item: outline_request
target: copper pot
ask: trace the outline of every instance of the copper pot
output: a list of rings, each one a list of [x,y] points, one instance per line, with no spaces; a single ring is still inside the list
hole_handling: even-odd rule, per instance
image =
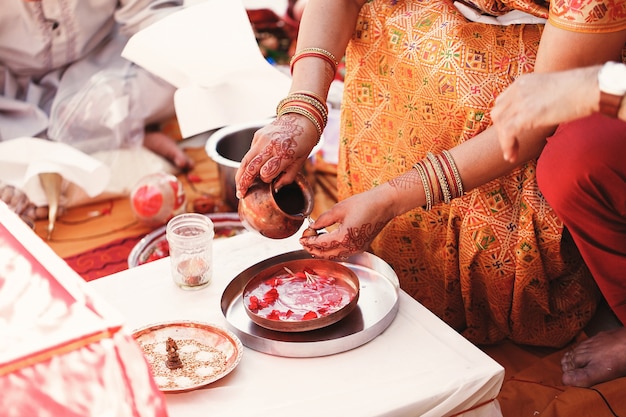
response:
[[[266,183],[258,178],[252,183],[244,197],[239,200],[238,212],[244,226],[249,230],[255,231],[266,237],[274,239],[281,239],[294,235],[301,227],[305,218],[311,214],[314,203],[314,193],[306,178],[299,172],[293,183],[284,186],[278,191],[274,191],[274,182]]]
[[[239,203],[236,194],[235,176],[241,161],[250,148],[254,134],[258,130],[264,126],[272,122],[273,118],[263,120],[237,124],[224,127],[211,134],[205,146],[206,152],[211,159],[216,162],[218,169],[218,176],[222,193],[222,197],[227,204],[235,211]],[[313,155],[320,150],[324,142],[324,136],[312,150],[310,155]]]

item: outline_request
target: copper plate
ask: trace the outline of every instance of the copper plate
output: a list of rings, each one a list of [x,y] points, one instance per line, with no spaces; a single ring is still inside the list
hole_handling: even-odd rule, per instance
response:
[[[229,331],[206,323],[186,321],[177,321],[155,324],[136,330],[133,334],[134,339],[141,347],[151,367],[154,378],[161,391],[167,393],[175,393],[191,391],[205,386],[222,378],[231,372],[240,362],[243,352],[243,348],[239,339]],[[182,368],[171,370],[166,365],[167,355],[165,347],[167,339],[171,337],[175,341],[178,347],[179,356],[183,364]]]
[[[271,265],[252,277],[243,290],[243,301],[247,314],[254,323],[271,330],[286,332],[298,332],[314,330],[334,324],[350,313],[356,306],[359,296],[359,281],[357,275],[350,269],[339,263],[322,259],[298,259]],[[312,282],[308,284],[304,277],[306,270]],[[254,304],[257,308],[251,309],[251,297],[256,297]],[[262,303],[266,293],[270,298],[270,302]],[[307,319],[307,313],[314,317]],[[257,304],[263,303],[262,307]]]
[[[334,354],[352,349],[365,344],[379,335],[392,323],[399,309],[399,285],[397,276],[389,264],[371,253],[362,253],[351,257],[341,264],[352,270],[359,278],[360,287],[358,305],[343,319],[331,325],[319,329],[303,332],[280,332],[264,328],[253,322],[245,311],[242,294],[244,288],[252,277],[269,266],[283,262],[299,259],[313,259],[303,249],[268,258],[240,272],[226,287],[221,297],[221,309],[231,331],[237,335],[244,345],[252,349],[272,355],[288,357],[316,357]]]

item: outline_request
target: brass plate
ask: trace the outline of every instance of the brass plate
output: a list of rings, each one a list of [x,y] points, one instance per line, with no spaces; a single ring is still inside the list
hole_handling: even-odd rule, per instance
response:
[[[239,339],[229,331],[206,323],[186,321],[177,321],[151,325],[137,330],[133,333],[133,337],[142,349],[151,367],[154,378],[160,390],[165,393],[175,393],[191,391],[205,386],[222,378],[234,370],[240,361],[243,353],[243,347]],[[170,337],[176,342],[180,359],[184,367],[177,369],[169,369],[166,365],[167,356],[166,349],[166,341]]]

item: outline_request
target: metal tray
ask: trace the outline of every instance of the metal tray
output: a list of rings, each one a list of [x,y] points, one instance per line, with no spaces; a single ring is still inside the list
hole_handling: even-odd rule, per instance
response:
[[[165,393],[178,393],[190,391],[203,387],[222,378],[231,372],[239,363],[242,357],[243,351],[242,343],[232,332],[207,323],[187,321],[176,321],[170,322],[158,323],[138,329],[133,332],[133,338],[141,347],[152,370],[153,377],[160,390]],[[167,355],[165,349],[165,342],[170,336],[179,346],[183,367],[180,369],[171,370],[164,365]]]
[[[341,263],[357,273],[360,284],[360,295],[356,308],[339,322],[323,328],[304,332],[280,332],[264,328],[252,322],[246,313],[242,295],[243,289],[252,277],[269,266],[279,263],[299,259],[312,259],[307,252],[300,250],[279,255],[260,262],[238,274],[226,287],[221,297],[221,308],[230,328],[239,338],[244,345],[252,349],[275,356],[294,357],[313,357],[324,356],[342,352],[358,347],[372,340],[386,329],[396,316],[399,306],[399,286],[397,276],[391,267],[381,259],[369,253],[363,253],[350,257],[347,261]]]
[[[150,261],[169,256],[169,248],[166,239],[166,225],[164,225],[149,233],[144,237],[134,246],[130,252],[127,260],[129,269]],[[215,213],[205,214],[213,221],[215,233],[215,238],[226,238],[234,235],[243,233],[248,231],[244,227],[237,213],[226,212],[222,213]]]

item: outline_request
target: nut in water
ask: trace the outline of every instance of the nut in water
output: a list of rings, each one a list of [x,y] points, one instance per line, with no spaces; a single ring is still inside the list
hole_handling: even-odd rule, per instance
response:
[[[302,238],[306,238],[316,236],[319,234],[317,230],[312,227],[311,228],[311,223],[313,223],[313,218],[312,220],[311,216],[307,216],[307,220],[309,224],[309,226],[303,231]]]
[[[203,259],[198,257],[194,257],[181,261],[177,267],[177,272],[183,277],[183,281],[186,285],[195,286],[208,281],[207,276],[210,272],[208,263]]]
[[[302,235],[303,238],[311,237],[319,235],[317,230],[310,227],[307,227],[304,231]]]

